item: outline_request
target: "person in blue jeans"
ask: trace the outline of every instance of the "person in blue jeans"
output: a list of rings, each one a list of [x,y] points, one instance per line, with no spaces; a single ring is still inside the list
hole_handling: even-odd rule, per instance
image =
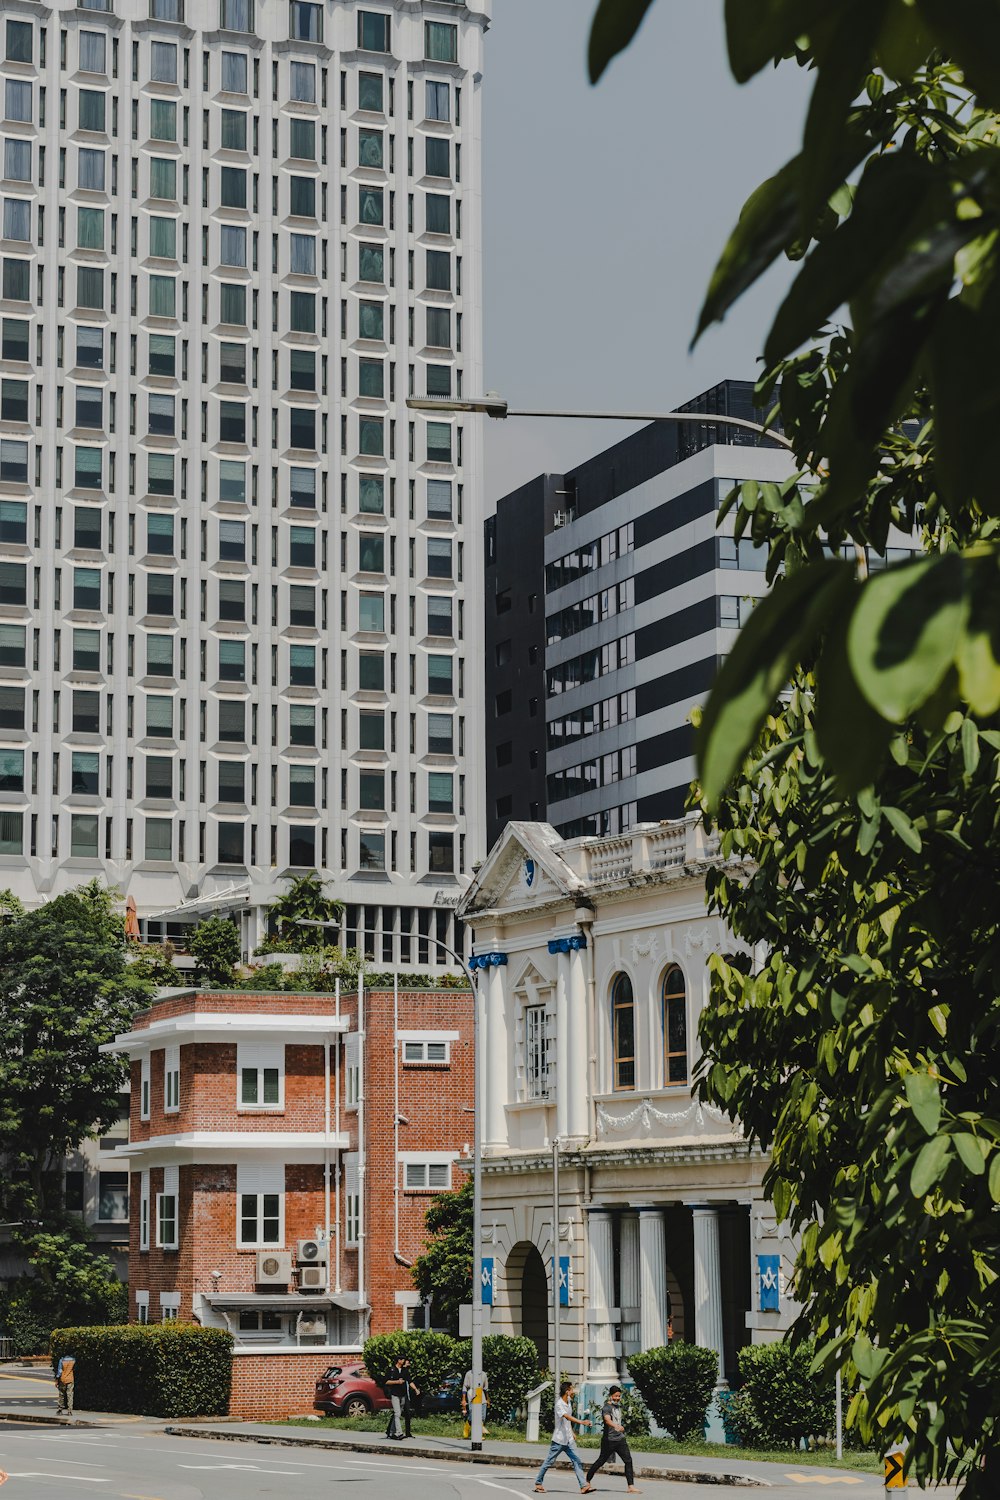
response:
[[[536,1477],[534,1488],[535,1493],[544,1493],[542,1480],[549,1469],[561,1455],[568,1458],[573,1467],[582,1493],[591,1493],[594,1487],[588,1482],[574,1444],[573,1426],[589,1425],[587,1419],[578,1419],[572,1415],[573,1386],[571,1381],[562,1381],[559,1388],[559,1396],[555,1403],[555,1417],[553,1434],[549,1451]]]

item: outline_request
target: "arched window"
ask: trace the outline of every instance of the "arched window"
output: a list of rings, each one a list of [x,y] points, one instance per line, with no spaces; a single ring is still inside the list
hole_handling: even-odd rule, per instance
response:
[[[686,993],[683,973],[677,965],[672,965],[665,973],[662,984],[663,1079],[666,1086],[688,1083],[688,1067]]]
[[[614,1066],[613,1085],[616,1090],[626,1090],[635,1088],[635,1028],[633,991],[630,978],[625,974],[619,974],[614,981],[612,989],[612,1033]]]

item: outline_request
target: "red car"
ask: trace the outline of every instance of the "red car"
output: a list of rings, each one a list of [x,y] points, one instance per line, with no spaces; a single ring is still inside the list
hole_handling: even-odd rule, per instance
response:
[[[331,1365],[316,1382],[313,1407],[331,1416],[346,1417],[358,1417],[389,1409],[391,1402],[380,1387],[369,1375],[363,1363],[357,1361],[341,1365]]]

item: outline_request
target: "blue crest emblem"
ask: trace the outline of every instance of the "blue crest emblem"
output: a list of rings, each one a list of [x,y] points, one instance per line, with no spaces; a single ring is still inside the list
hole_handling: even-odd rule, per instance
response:
[[[533,883],[535,875],[535,861],[529,858],[525,858],[524,863],[524,872],[525,884],[530,889]]]

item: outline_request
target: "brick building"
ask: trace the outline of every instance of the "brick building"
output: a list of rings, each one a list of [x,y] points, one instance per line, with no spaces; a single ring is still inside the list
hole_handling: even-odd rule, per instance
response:
[[[310,1408],[314,1381],[335,1355],[359,1351],[367,1334],[418,1324],[425,1315],[408,1269],[422,1247],[427,1199],[459,1182],[454,1162],[471,1147],[473,1091],[472,998],[467,991],[381,990],[341,996],[202,991],[165,991],[110,1048],[131,1058],[130,1140],[115,1153],[130,1169],[129,1315],[138,1322],[188,1318],[233,1331],[236,1345],[232,1413],[243,1417],[281,1415]]]

